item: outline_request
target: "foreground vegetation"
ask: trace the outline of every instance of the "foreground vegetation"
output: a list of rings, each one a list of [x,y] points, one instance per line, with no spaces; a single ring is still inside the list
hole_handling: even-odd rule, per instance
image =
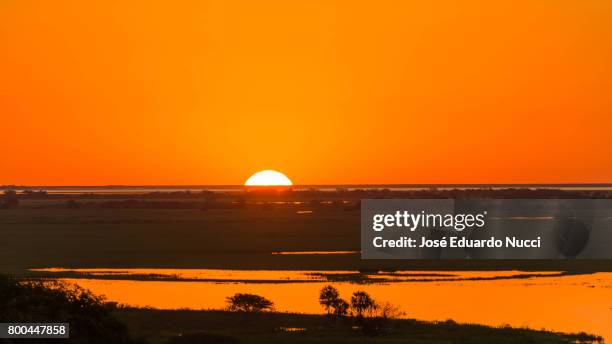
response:
[[[25,281],[20,282],[0,275],[0,323],[41,323],[50,322],[57,323],[64,322],[70,324],[70,343],[84,343],[99,344],[110,343],[125,344],[140,343],[129,335],[126,326],[115,318],[112,313],[117,307],[112,303],[105,302],[102,298],[78,287],[55,282]],[[56,343],[63,340],[53,339],[35,339],[36,343]],[[0,343],[23,343],[24,339],[0,339]]]
[[[586,272],[612,270],[612,264],[605,260],[509,261],[448,260],[410,261],[361,260],[359,254],[303,255],[277,255],[277,251],[358,251],[360,246],[358,199],[369,197],[411,197],[401,193],[389,195],[385,191],[349,192],[338,191],[334,193],[309,192],[279,195],[248,195],[241,198],[219,197],[209,194],[159,194],[134,196],[80,195],[12,194],[1,199],[0,211],[0,271],[33,276],[27,269],[39,267],[110,268],[114,267],[326,270],[360,270],[364,274],[330,275],[328,281],[366,281],[368,272],[404,270],[514,270]],[[148,309],[118,308],[82,290],[60,285],[51,286],[38,283],[19,284],[3,278],[0,284],[0,315],[3,321],[69,321],[74,331],[70,343],[133,343],[137,337],[152,343],[341,343],[397,343],[401,342],[426,343],[562,343],[595,341],[599,338],[588,335],[571,335],[531,330],[457,324],[452,321],[436,323],[402,319],[389,319],[382,331],[369,332],[348,312],[359,313],[359,303],[367,306],[370,301],[361,294],[354,300],[350,295],[336,296],[331,290],[321,301],[329,315],[311,315],[268,312],[194,311],[168,311]],[[441,198],[452,196],[454,191],[430,190],[430,194]],[[478,198],[488,193],[481,190],[467,192]],[[530,196],[545,197],[549,191],[541,191]],[[423,197],[422,193],[414,192],[414,197]],[[608,196],[586,194],[582,197]],[[246,300],[244,294],[234,301]],[[374,309],[365,307],[364,314]]]
[[[478,325],[458,324],[450,320],[443,322],[428,322],[406,319],[391,319],[386,331],[377,335],[366,335],[348,318],[343,321],[332,322],[327,315],[313,315],[270,312],[246,313],[225,311],[165,310],[124,308],[117,311],[117,317],[125,323],[136,335],[145,337],[152,343],[186,344],[205,343],[365,343],[588,343],[595,342],[601,338],[585,334],[565,334],[507,327],[497,328]]]
[[[365,326],[381,316],[366,315],[368,309],[373,309],[374,301],[356,292],[351,299],[352,316],[310,315],[270,312],[271,302],[248,294],[238,294],[228,298],[229,311],[162,310],[118,307],[80,288],[59,283],[35,281],[20,281],[0,276],[0,322],[70,322],[70,339],[35,340],[36,343],[108,343],[131,344],[142,343],[177,344],[262,343],[445,343],[559,343],[594,342],[602,339],[586,334],[565,334],[525,329],[495,328],[485,326],[458,324],[450,320],[443,322],[426,322],[386,317],[383,330],[371,332],[364,331]],[[321,295],[321,305],[338,306],[338,300],[332,289],[323,289]],[[0,343],[20,343],[25,341],[3,339]],[[231,307],[236,302],[242,305],[257,305],[257,307]]]

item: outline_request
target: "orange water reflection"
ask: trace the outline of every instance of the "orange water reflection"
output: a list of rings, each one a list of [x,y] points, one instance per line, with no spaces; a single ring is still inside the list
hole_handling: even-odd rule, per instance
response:
[[[608,341],[612,339],[612,273],[595,273],[595,274],[496,280],[403,281],[381,284],[358,284],[346,282],[333,282],[344,298],[348,298],[353,291],[366,290],[380,301],[388,301],[401,307],[408,317],[426,320],[439,320],[452,319],[459,322],[498,325],[508,324],[514,327],[524,326],[537,329],[543,328],[556,331],[571,332],[583,331],[604,336]],[[111,300],[135,306],[148,306],[165,309],[191,308],[196,309],[218,309],[225,307],[225,297],[238,292],[255,293],[271,299],[279,311],[311,313],[321,313],[322,309],[318,303],[318,291],[329,282],[313,281],[309,283],[297,283],[306,272],[292,271],[243,271],[209,270],[139,269],[119,270],[123,273],[172,273],[182,276],[207,276],[226,277],[234,281],[238,276],[246,282],[161,281],[108,280],[90,279],[62,279],[104,295]],[[511,275],[519,272],[447,272],[459,278]],[[249,283],[248,280],[284,278],[295,278],[296,283]],[[427,273],[440,274],[445,272],[433,271]],[[93,269],[107,272],[112,269]]]

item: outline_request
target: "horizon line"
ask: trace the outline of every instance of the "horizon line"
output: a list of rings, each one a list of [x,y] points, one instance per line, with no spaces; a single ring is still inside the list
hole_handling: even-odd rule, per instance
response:
[[[321,187],[325,188],[334,187],[338,188],[379,187],[384,188],[417,187],[532,187],[536,186],[547,187],[612,187],[612,182],[610,183],[398,183],[380,184],[374,183],[352,184],[295,184],[288,187],[303,188],[314,188]],[[0,189],[18,189],[22,188],[33,189],[54,189],[66,188],[70,189],[79,188],[90,188],[94,189],[101,188],[167,188],[171,189],[182,188],[242,188],[246,186],[239,184],[161,184],[157,185],[153,184],[149,185],[113,184],[99,185],[31,185],[9,184],[2,184]]]

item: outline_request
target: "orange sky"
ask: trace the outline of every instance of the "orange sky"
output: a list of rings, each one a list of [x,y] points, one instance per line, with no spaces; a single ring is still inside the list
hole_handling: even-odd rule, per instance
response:
[[[298,184],[352,183],[513,183],[612,182],[612,2],[600,0],[484,1],[335,1],[327,0],[193,1],[149,2],[1,0],[0,9],[0,184],[92,185],[117,184],[242,184],[253,171],[270,168],[280,170]]]

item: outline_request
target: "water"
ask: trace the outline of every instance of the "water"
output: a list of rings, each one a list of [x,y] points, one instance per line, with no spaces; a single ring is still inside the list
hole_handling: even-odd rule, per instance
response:
[[[44,269],[47,274],[80,274],[80,278],[60,278],[65,281],[77,284],[98,294],[104,294],[110,300],[133,306],[166,309],[220,309],[225,307],[225,298],[239,292],[259,294],[273,301],[278,312],[322,313],[323,309],[318,303],[318,293],[323,286],[332,284],[339,290],[342,297],[347,300],[355,290],[364,290],[381,302],[387,301],[400,307],[407,317],[430,321],[452,319],[461,323],[475,323],[496,326],[506,325],[566,332],[586,332],[603,336],[608,341],[612,340],[612,273],[600,273],[577,275],[567,275],[555,272],[485,271],[462,272],[448,271],[410,271],[365,275],[352,271],[267,271],[188,269]],[[364,284],[354,283],[361,277]],[[152,277],[154,280],[133,280]],[[115,280],[103,278],[124,278]]]

